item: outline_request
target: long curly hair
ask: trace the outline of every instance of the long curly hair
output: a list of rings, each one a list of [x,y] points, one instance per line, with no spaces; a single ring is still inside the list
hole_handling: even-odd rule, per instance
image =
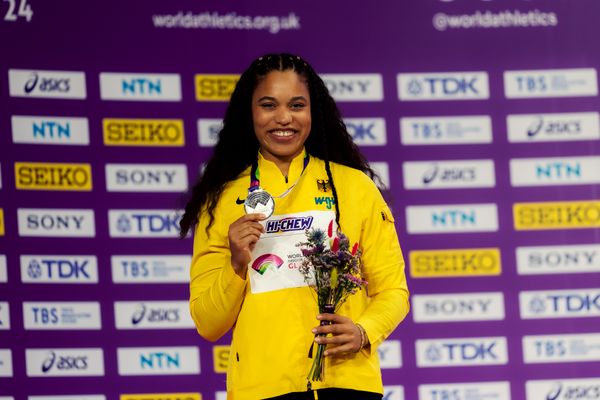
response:
[[[198,223],[200,211],[205,209],[209,217],[207,229],[214,223],[214,211],[226,183],[235,179],[256,160],[259,144],[254,132],[251,104],[252,94],[259,83],[271,71],[294,71],[303,78],[308,87],[311,106],[311,131],[304,145],[308,154],[324,160],[336,207],[336,220],[339,226],[339,203],[335,186],[330,169],[330,161],[361,170],[373,178],[377,177],[368,164],[349,134],[335,103],[323,81],[306,61],[296,55],[281,53],[264,55],[253,61],[247,70],[243,72],[231,96],[214,151],[203,172],[191,191],[180,224],[180,237],[185,237],[192,227]]]

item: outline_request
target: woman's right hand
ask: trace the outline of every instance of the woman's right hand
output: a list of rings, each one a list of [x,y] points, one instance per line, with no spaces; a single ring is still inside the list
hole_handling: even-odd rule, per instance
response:
[[[259,239],[261,234],[264,232],[264,227],[258,222],[266,218],[263,214],[254,213],[244,215],[232,223],[229,228],[228,236],[231,255],[231,263],[237,275],[244,279],[246,278],[247,265],[252,259],[252,252],[256,243]]]

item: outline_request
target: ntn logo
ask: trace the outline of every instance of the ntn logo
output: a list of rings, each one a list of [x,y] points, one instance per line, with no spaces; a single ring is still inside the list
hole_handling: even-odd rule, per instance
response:
[[[121,87],[122,93],[127,94],[156,94],[160,95],[162,92],[162,83],[160,79],[156,79],[154,80],[146,78],[133,78],[129,79],[122,79],[121,83]]]
[[[39,122],[33,122],[32,125],[33,137],[35,138],[39,137],[44,138],[71,138],[71,126],[70,122],[63,123],[55,121],[43,121]]]
[[[476,211],[474,210],[469,211],[465,211],[458,209],[450,210],[444,210],[440,212],[432,212],[431,217],[432,224],[435,226],[454,226],[475,225],[477,224]]]
[[[535,166],[536,177],[541,178],[566,178],[575,177],[579,178],[582,176],[582,172],[581,163],[577,162],[572,163],[560,161],[555,161],[551,162],[548,162],[544,164],[539,164]]]
[[[177,353],[169,354],[171,353],[156,351],[158,352],[152,352],[145,354],[140,354],[140,366],[143,368],[160,369],[181,368],[180,355],[181,354]]]

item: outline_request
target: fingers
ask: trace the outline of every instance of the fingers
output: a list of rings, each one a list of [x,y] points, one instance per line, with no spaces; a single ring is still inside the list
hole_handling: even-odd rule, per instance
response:
[[[245,270],[247,265],[251,260],[251,253],[256,243],[264,231],[264,227],[259,222],[266,217],[262,214],[254,213],[256,214],[247,214],[239,218],[230,225],[228,235],[230,251],[231,251],[231,261],[235,271],[241,276],[245,275]]]
[[[318,315],[317,319],[330,322],[332,324],[315,327],[312,332],[316,334],[315,342],[319,344],[326,344],[327,348],[324,354],[327,356],[340,355],[346,353],[356,353],[360,348],[362,339],[359,329],[350,318],[341,315],[324,313]]]

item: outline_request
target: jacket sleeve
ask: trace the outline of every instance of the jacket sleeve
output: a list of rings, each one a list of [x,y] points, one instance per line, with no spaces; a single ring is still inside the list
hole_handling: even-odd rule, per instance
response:
[[[231,254],[229,248],[227,234],[229,226],[222,226],[217,218],[207,233],[205,228],[208,218],[204,214],[196,228],[194,239],[194,245],[190,276],[190,309],[192,318],[200,335],[211,342],[217,340],[230,330],[235,323],[242,304],[247,284],[247,280],[242,279],[235,273],[230,261]]]
[[[409,295],[405,273],[405,265],[391,212],[378,190],[376,188],[375,198],[370,202],[374,205],[368,208],[367,214],[364,220],[361,234],[362,250],[362,265],[365,278],[368,282],[367,291],[370,301],[365,311],[356,322],[362,325],[366,332],[373,349],[386,339],[406,316],[410,310]]]

